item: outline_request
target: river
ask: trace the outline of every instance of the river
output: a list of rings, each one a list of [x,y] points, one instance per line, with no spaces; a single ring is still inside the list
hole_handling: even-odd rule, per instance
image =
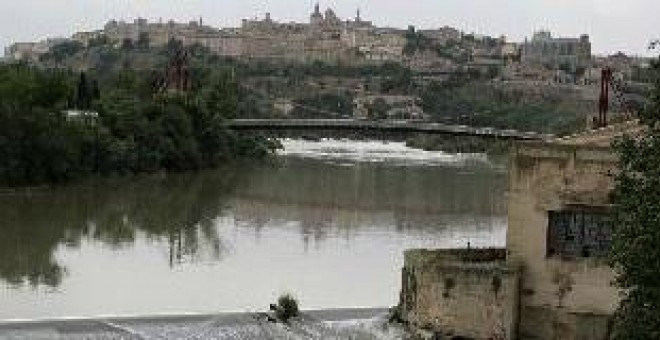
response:
[[[506,164],[480,155],[454,155],[410,149],[401,143],[338,141],[284,141],[285,150],[268,162],[246,162],[199,173],[97,180],[47,189],[0,193],[0,320],[258,311],[264,310],[284,291],[298,296],[302,309],[324,309],[354,307],[385,307],[397,304],[404,249],[504,246],[506,235]]]

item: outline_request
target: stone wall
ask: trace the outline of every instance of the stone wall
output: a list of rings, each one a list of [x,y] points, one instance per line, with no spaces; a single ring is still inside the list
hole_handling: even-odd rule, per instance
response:
[[[618,300],[617,290],[610,285],[614,277],[604,258],[590,257],[565,258],[553,255],[548,246],[549,212],[567,209],[607,209],[609,192],[612,186],[612,179],[609,175],[616,165],[616,159],[609,148],[580,145],[566,145],[535,143],[523,143],[514,148],[510,171],[509,210],[509,223],[507,237],[507,259],[510,265],[521,267],[520,324],[520,338],[545,339],[604,339],[607,332],[608,317],[616,307]]]
[[[516,270],[506,265],[504,258],[505,250],[410,250],[405,253],[405,263],[402,273],[403,282],[399,308],[400,317],[413,330],[448,337],[465,337],[479,339],[515,339],[518,304],[518,275]]]

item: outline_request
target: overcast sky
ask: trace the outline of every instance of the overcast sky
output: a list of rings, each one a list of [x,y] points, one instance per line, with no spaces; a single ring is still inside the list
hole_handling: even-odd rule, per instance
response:
[[[321,0],[321,8],[332,7],[340,17],[354,17],[357,8],[361,8],[364,18],[382,26],[406,27],[411,24],[423,28],[430,28],[448,25],[465,31],[498,36],[503,34],[513,41],[521,41],[535,30],[548,29],[557,35],[574,36],[584,33],[590,34],[595,53],[602,54],[622,51],[632,54],[658,55],[647,51],[649,40],[660,38],[660,0]],[[32,41],[51,36],[70,36],[74,31],[98,29],[111,18],[129,20],[139,16],[154,20],[171,18],[178,21],[187,21],[202,17],[205,23],[214,26],[238,26],[241,19],[271,12],[274,19],[281,21],[306,21],[315,1],[309,0],[0,0],[0,49],[15,41]]]

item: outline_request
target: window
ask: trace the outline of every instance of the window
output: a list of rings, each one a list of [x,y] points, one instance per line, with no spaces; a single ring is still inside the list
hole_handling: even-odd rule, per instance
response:
[[[565,258],[590,257],[602,257],[606,256],[609,250],[611,239],[611,221],[608,211],[604,209],[575,208],[558,211],[550,211],[547,240],[547,256],[559,256]]]

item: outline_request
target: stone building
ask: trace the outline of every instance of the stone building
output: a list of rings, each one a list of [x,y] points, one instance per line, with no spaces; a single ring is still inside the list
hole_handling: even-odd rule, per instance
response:
[[[364,60],[372,62],[384,62],[388,61],[395,62],[400,62],[403,58],[403,50],[406,44],[404,33],[398,30],[361,27],[355,27],[353,28],[349,25],[343,33],[342,37],[346,47],[357,52],[357,55]]]
[[[612,186],[610,171],[615,168],[616,160],[608,145],[585,143],[574,144],[570,141],[549,145],[520,145],[514,151],[514,157],[510,172],[509,215],[509,226],[507,242],[507,262],[520,268],[520,318],[517,331],[521,338],[560,339],[605,339],[608,331],[608,319],[616,307],[618,300],[617,290],[610,285],[614,277],[611,269],[607,266],[605,256],[609,248],[611,229],[609,217],[609,192]]]
[[[423,109],[419,105],[420,99],[414,96],[400,95],[359,95],[354,100],[354,108],[353,110],[355,119],[363,119],[378,118],[416,120],[424,119]],[[383,107],[380,114],[376,108],[378,101]],[[382,114],[383,117],[377,117]]]
[[[574,72],[579,69],[584,69],[589,67],[591,63],[591,43],[588,35],[583,35],[578,38],[555,38],[549,31],[541,31],[534,34],[531,40],[526,40],[521,47],[521,61],[525,64],[537,66],[544,66],[553,69],[564,69],[568,71]]]
[[[136,44],[143,40],[148,43],[150,47],[161,47],[165,46],[172,40],[178,40],[182,42],[187,46],[198,44],[206,47],[215,52],[220,52],[222,44],[219,40],[223,35],[220,30],[203,24],[201,19],[187,23],[178,23],[171,20],[165,23],[161,22],[152,23],[147,20],[142,18],[137,18],[134,22],[130,23],[112,20],[104,26],[103,33],[109,40],[112,44],[120,45],[127,41]]]
[[[362,20],[359,10],[354,20],[342,21],[331,8],[322,13],[318,4],[310,15],[309,23],[281,23],[274,20],[267,13],[264,19],[244,19],[240,31],[244,46],[244,56],[252,58],[279,59],[300,61],[304,62],[321,61],[328,63],[352,63],[364,61],[369,62],[397,61],[402,60],[405,39],[400,32],[375,27],[371,22]]]
[[[511,157],[507,244],[506,250],[410,251],[406,253],[400,308],[402,318],[414,328],[450,335],[484,339],[608,339],[609,320],[619,301],[618,290],[611,285],[615,275],[604,259],[610,245],[611,231],[609,193],[613,185],[610,173],[615,169],[617,160],[609,145],[614,138],[625,133],[635,133],[641,129],[635,122],[622,124],[561,140],[522,143],[514,146]]]
[[[184,46],[200,45],[206,47],[213,53],[222,56],[283,60],[303,62],[321,61],[328,63],[379,63],[387,61],[401,61],[406,40],[401,30],[374,27],[372,22],[363,20],[358,9],[355,19],[343,20],[331,9],[322,12],[317,3],[308,23],[284,22],[275,21],[268,12],[263,19],[244,19],[240,27],[234,28],[219,29],[203,24],[201,19],[187,23],[179,23],[171,20],[167,22],[150,22],[146,19],[140,18],[130,22],[112,20],[107,23],[102,30],[76,33],[71,38],[87,47],[92,40],[104,37],[117,48],[126,43],[146,44],[150,47],[164,47],[172,40],[181,41]],[[8,55],[30,55],[35,49],[34,45],[18,44],[7,51]]]
[[[30,61],[37,62],[41,56],[49,52],[53,46],[69,41],[68,39],[62,38],[49,38],[38,42],[19,42],[11,45],[5,49],[5,55],[7,59],[16,61],[20,60],[25,61]]]
[[[74,41],[76,41],[80,43],[85,47],[89,47],[90,44],[93,40],[103,38],[104,34],[102,30],[96,30],[98,31],[82,32],[78,32],[73,34],[71,38]]]
[[[453,42],[456,43],[461,41],[462,37],[462,32],[452,27],[447,26],[443,26],[443,27],[436,29],[421,30],[422,35],[430,40],[434,43],[441,45],[446,45]]]

